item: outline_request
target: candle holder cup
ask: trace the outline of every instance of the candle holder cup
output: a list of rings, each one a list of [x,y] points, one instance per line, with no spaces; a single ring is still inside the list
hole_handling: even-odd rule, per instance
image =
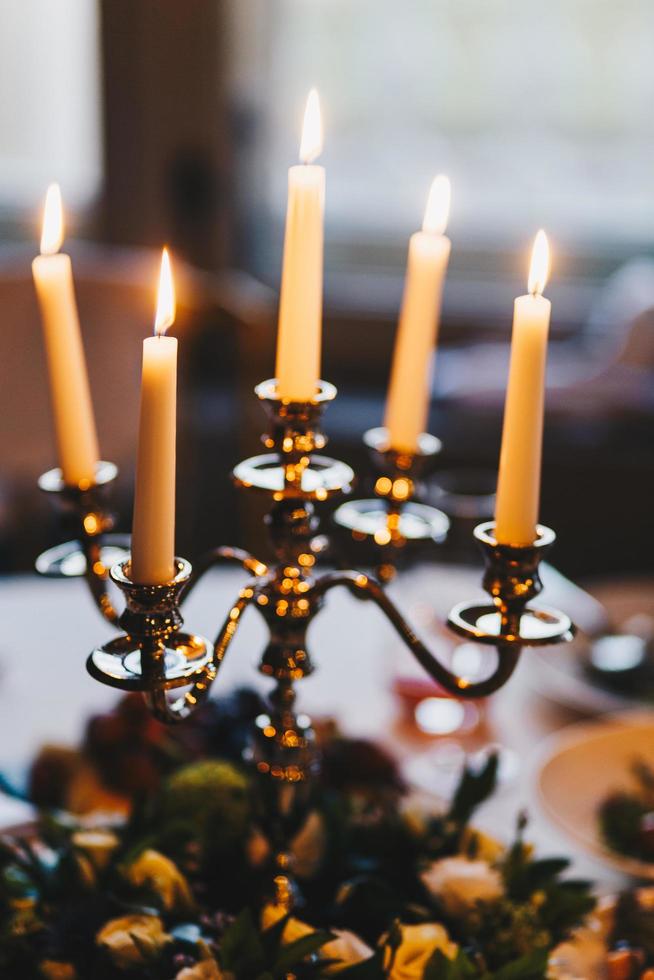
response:
[[[35,566],[38,573],[45,576],[59,578],[85,577],[97,606],[104,617],[115,624],[118,617],[107,590],[109,570],[116,562],[123,560],[129,555],[129,536],[111,533],[116,519],[110,506],[110,489],[118,473],[117,467],[111,462],[101,461],[97,463],[94,482],[88,484],[70,485],[64,482],[61,469],[55,468],[44,473],[38,480],[39,488],[55,501],[64,533],[70,535],[70,539],[45,551],[36,559]]]
[[[537,525],[535,541],[531,545],[522,546],[498,543],[494,535],[494,521],[477,525],[474,535],[481,548],[485,564],[483,587],[491,597],[492,603],[460,603],[450,613],[447,624],[461,636],[478,642],[503,647],[541,646],[571,640],[574,630],[572,622],[564,613],[544,607],[533,608],[527,604],[541,592],[542,584],[539,575],[540,562],[555,540],[555,533],[545,526]]]
[[[142,692],[155,717],[164,722],[182,721],[205,698],[216,675],[219,661],[210,642],[202,637],[180,631],[183,621],[179,608],[181,596],[190,579],[191,567],[187,561],[176,558],[176,575],[171,582],[160,585],[139,584],[131,581],[129,560],[116,564],[111,570],[111,578],[125,596],[125,607],[117,622],[126,633],[94,650],[87,661],[87,669],[95,679],[126,692]]]
[[[314,399],[299,403],[279,398],[276,380],[268,380],[255,389],[269,422],[262,441],[269,452],[243,461],[233,471],[234,482],[240,488],[266,495],[271,503],[265,521],[275,559],[270,567],[245,551],[230,547],[214,548],[192,568],[179,558],[175,580],[159,587],[132,583],[127,562],[115,566],[110,575],[125,597],[126,608],[119,621],[126,634],[93,651],[86,665],[94,678],[121,690],[140,690],[156,716],[169,723],[183,718],[205,698],[248,607],[257,608],[270,633],[261,655],[259,671],[273,683],[266,708],[253,727],[247,756],[259,776],[274,848],[272,887],[274,900],[290,910],[297,895],[288,843],[306,816],[319,763],[310,717],[296,713],[296,683],[314,671],[314,665],[307,643],[307,631],[332,589],[343,586],[357,599],[374,603],[431,678],[444,690],[461,700],[485,697],[503,686],[516,666],[522,647],[534,643],[534,617],[545,631],[537,643],[568,639],[573,631],[568,619],[559,614],[524,607],[538,590],[537,563],[554,534],[540,528],[538,543],[527,549],[504,549],[486,532],[475,532],[486,549],[487,569],[484,581],[493,598],[493,606],[461,606],[452,612],[451,626],[458,632],[496,646],[500,654],[488,676],[473,680],[453,674],[421,641],[378,581],[363,572],[348,570],[316,574],[316,563],[325,548],[317,504],[349,491],[355,474],[348,465],[317,453],[327,442],[321,427],[322,412],[337,393],[332,385],[319,381]],[[227,614],[214,643],[181,632],[180,604],[210,567],[224,561],[239,564],[250,576]],[[432,437],[422,437],[420,454],[393,454],[385,447],[383,430],[374,430],[365,437],[391,487],[372,501],[386,519],[393,508],[404,520],[420,473],[441,445]],[[428,507],[416,519],[431,541],[447,531],[447,517]],[[499,615],[501,626],[494,633],[483,616]]]
[[[442,447],[440,440],[428,433],[421,433],[415,452],[401,451],[390,448],[387,429],[381,427],[368,430],[364,435],[363,440],[369,451],[374,468],[378,474],[374,486],[375,498],[346,501],[334,513],[334,522],[352,541],[373,543],[380,557],[376,572],[382,582],[392,579],[402,558],[414,557],[426,545],[444,542],[449,529],[449,520],[445,513],[435,507],[419,502],[423,490],[422,477],[433,465]]]

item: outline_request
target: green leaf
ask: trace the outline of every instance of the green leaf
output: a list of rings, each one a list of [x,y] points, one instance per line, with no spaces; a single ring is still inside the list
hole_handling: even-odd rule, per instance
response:
[[[448,819],[452,820],[463,826],[467,824],[474,811],[491,795],[496,785],[497,778],[498,758],[497,753],[492,753],[488,757],[482,769],[477,772],[466,766],[454,795],[448,814]]]
[[[583,880],[567,880],[557,883],[548,889],[546,901],[541,910],[541,916],[542,920],[552,933],[555,942],[561,941],[573,927],[577,926],[586,915],[594,908],[596,901],[592,893],[591,883]]]
[[[324,930],[318,930],[283,946],[280,951],[273,968],[274,976],[283,976],[296,965],[309,956],[317,952],[327,943],[336,938],[333,934]]]
[[[282,943],[283,932],[290,918],[290,912],[280,918],[271,926],[261,933],[261,940],[266,960],[272,962],[276,959],[280,947]]]
[[[468,980],[479,977],[478,970],[463,950],[458,950],[457,956],[452,960],[440,950],[436,949],[424,968],[423,980]]]
[[[549,952],[548,948],[540,948],[502,967],[492,975],[493,980],[546,980]]]
[[[0,878],[0,893],[3,897],[12,898],[19,898],[32,897],[37,895],[38,891],[33,880],[26,870],[15,864],[10,864],[3,869]]]
[[[266,966],[264,952],[259,934],[250,909],[244,909],[226,931],[223,936],[220,948],[221,962],[223,969],[238,975],[247,975],[256,974],[264,970]]]
[[[569,867],[570,861],[564,858],[551,858],[535,860],[529,860],[528,852],[521,843],[518,848],[509,855],[505,867],[505,883],[509,894],[513,899],[521,901],[528,899],[533,892],[546,889],[552,884],[556,884],[558,876]]]

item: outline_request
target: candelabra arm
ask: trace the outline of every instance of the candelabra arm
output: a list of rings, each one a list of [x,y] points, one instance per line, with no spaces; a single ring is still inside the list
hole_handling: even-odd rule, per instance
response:
[[[220,546],[212,549],[204,554],[195,564],[187,585],[182,592],[181,601],[186,600],[197,584],[210,569],[221,564],[235,564],[256,577],[260,577],[266,574],[268,570],[266,565],[248,552],[237,547],[227,546]]]
[[[447,692],[461,699],[476,699],[488,696],[503,686],[512,674],[518,662],[521,648],[516,645],[497,644],[498,656],[497,666],[491,675],[480,681],[472,682],[455,674],[439,661],[418,637],[379,583],[367,575],[352,570],[324,576],[315,586],[315,591],[321,595],[338,586],[346,587],[358,600],[372,600],[385,615],[425,671]]]
[[[245,586],[241,591],[237,600],[230,610],[221,629],[214,642],[214,664],[217,671],[226,653],[228,647],[235,635],[242,618],[243,613],[256,596],[256,590],[253,583]]]

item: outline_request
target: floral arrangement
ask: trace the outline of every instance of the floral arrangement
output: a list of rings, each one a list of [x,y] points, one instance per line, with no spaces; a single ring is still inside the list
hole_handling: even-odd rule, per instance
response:
[[[414,808],[392,761],[374,744],[344,738],[328,724],[320,734],[323,758],[322,777],[290,847],[302,897],[290,915],[270,899],[272,853],[258,779],[241,761],[249,720],[263,708],[255,694],[241,691],[230,706],[209,704],[188,724],[171,733],[152,721],[136,699],[128,698],[113,713],[92,719],[79,752],[46,749],[33,766],[29,794],[41,809],[36,826],[3,835],[0,845],[0,977],[24,980],[105,980],[279,980],[339,975],[345,980],[473,980],[538,980],[550,975],[553,952],[582,922],[594,905],[588,883],[563,878],[566,859],[538,859],[524,839],[525,818],[519,817],[514,842],[505,848],[470,826],[474,811],[494,790],[497,760],[492,756],[480,771],[465,771],[447,811],[435,815]],[[103,817],[97,806],[113,811]]]

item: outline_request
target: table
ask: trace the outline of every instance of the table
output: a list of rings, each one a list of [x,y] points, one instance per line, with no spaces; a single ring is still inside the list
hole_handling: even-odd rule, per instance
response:
[[[88,677],[83,664],[89,651],[116,633],[99,617],[81,580],[56,581],[25,575],[0,580],[0,615],[3,626],[0,647],[0,770],[12,774],[25,767],[43,743],[77,744],[89,714],[110,708],[119,694]],[[300,705],[314,716],[333,715],[348,734],[379,738],[402,763],[428,750],[433,741],[400,725],[398,702],[391,689],[395,676],[421,672],[374,605],[357,601],[344,590],[335,590],[309,631],[309,645],[318,670],[298,685]],[[575,716],[542,697],[535,688],[533,663],[527,650],[513,679],[486,704],[484,727],[467,741],[472,749],[490,738],[513,751],[520,762],[519,770],[479,812],[477,825],[504,840],[510,839],[518,811],[526,808],[531,818],[528,836],[542,854],[568,854],[574,859],[574,872],[594,879],[602,892],[625,884],[620,876],[576,849],[541,813],[534,787],[534,776],[544,739]],[[479,568],[431,564],[399,577],[390,589],[408,617],[434,648],[453,640],[438,623],[455,601],[481,595]],[[267,632],[257,612],[249,610],[222,666],[212,692],[215,697],[238,685],[249,684],[265,691],[270,683],[254,670]],[[210,573],[183,606],[188,628],[212,638],[245,577],[237,570],[216,570]],[[545,601],[561,608],[588,630],[602,613],[596,602],[549,567],[544,567]],[[0,826],[29,817],[23,805],[0,798]]]

